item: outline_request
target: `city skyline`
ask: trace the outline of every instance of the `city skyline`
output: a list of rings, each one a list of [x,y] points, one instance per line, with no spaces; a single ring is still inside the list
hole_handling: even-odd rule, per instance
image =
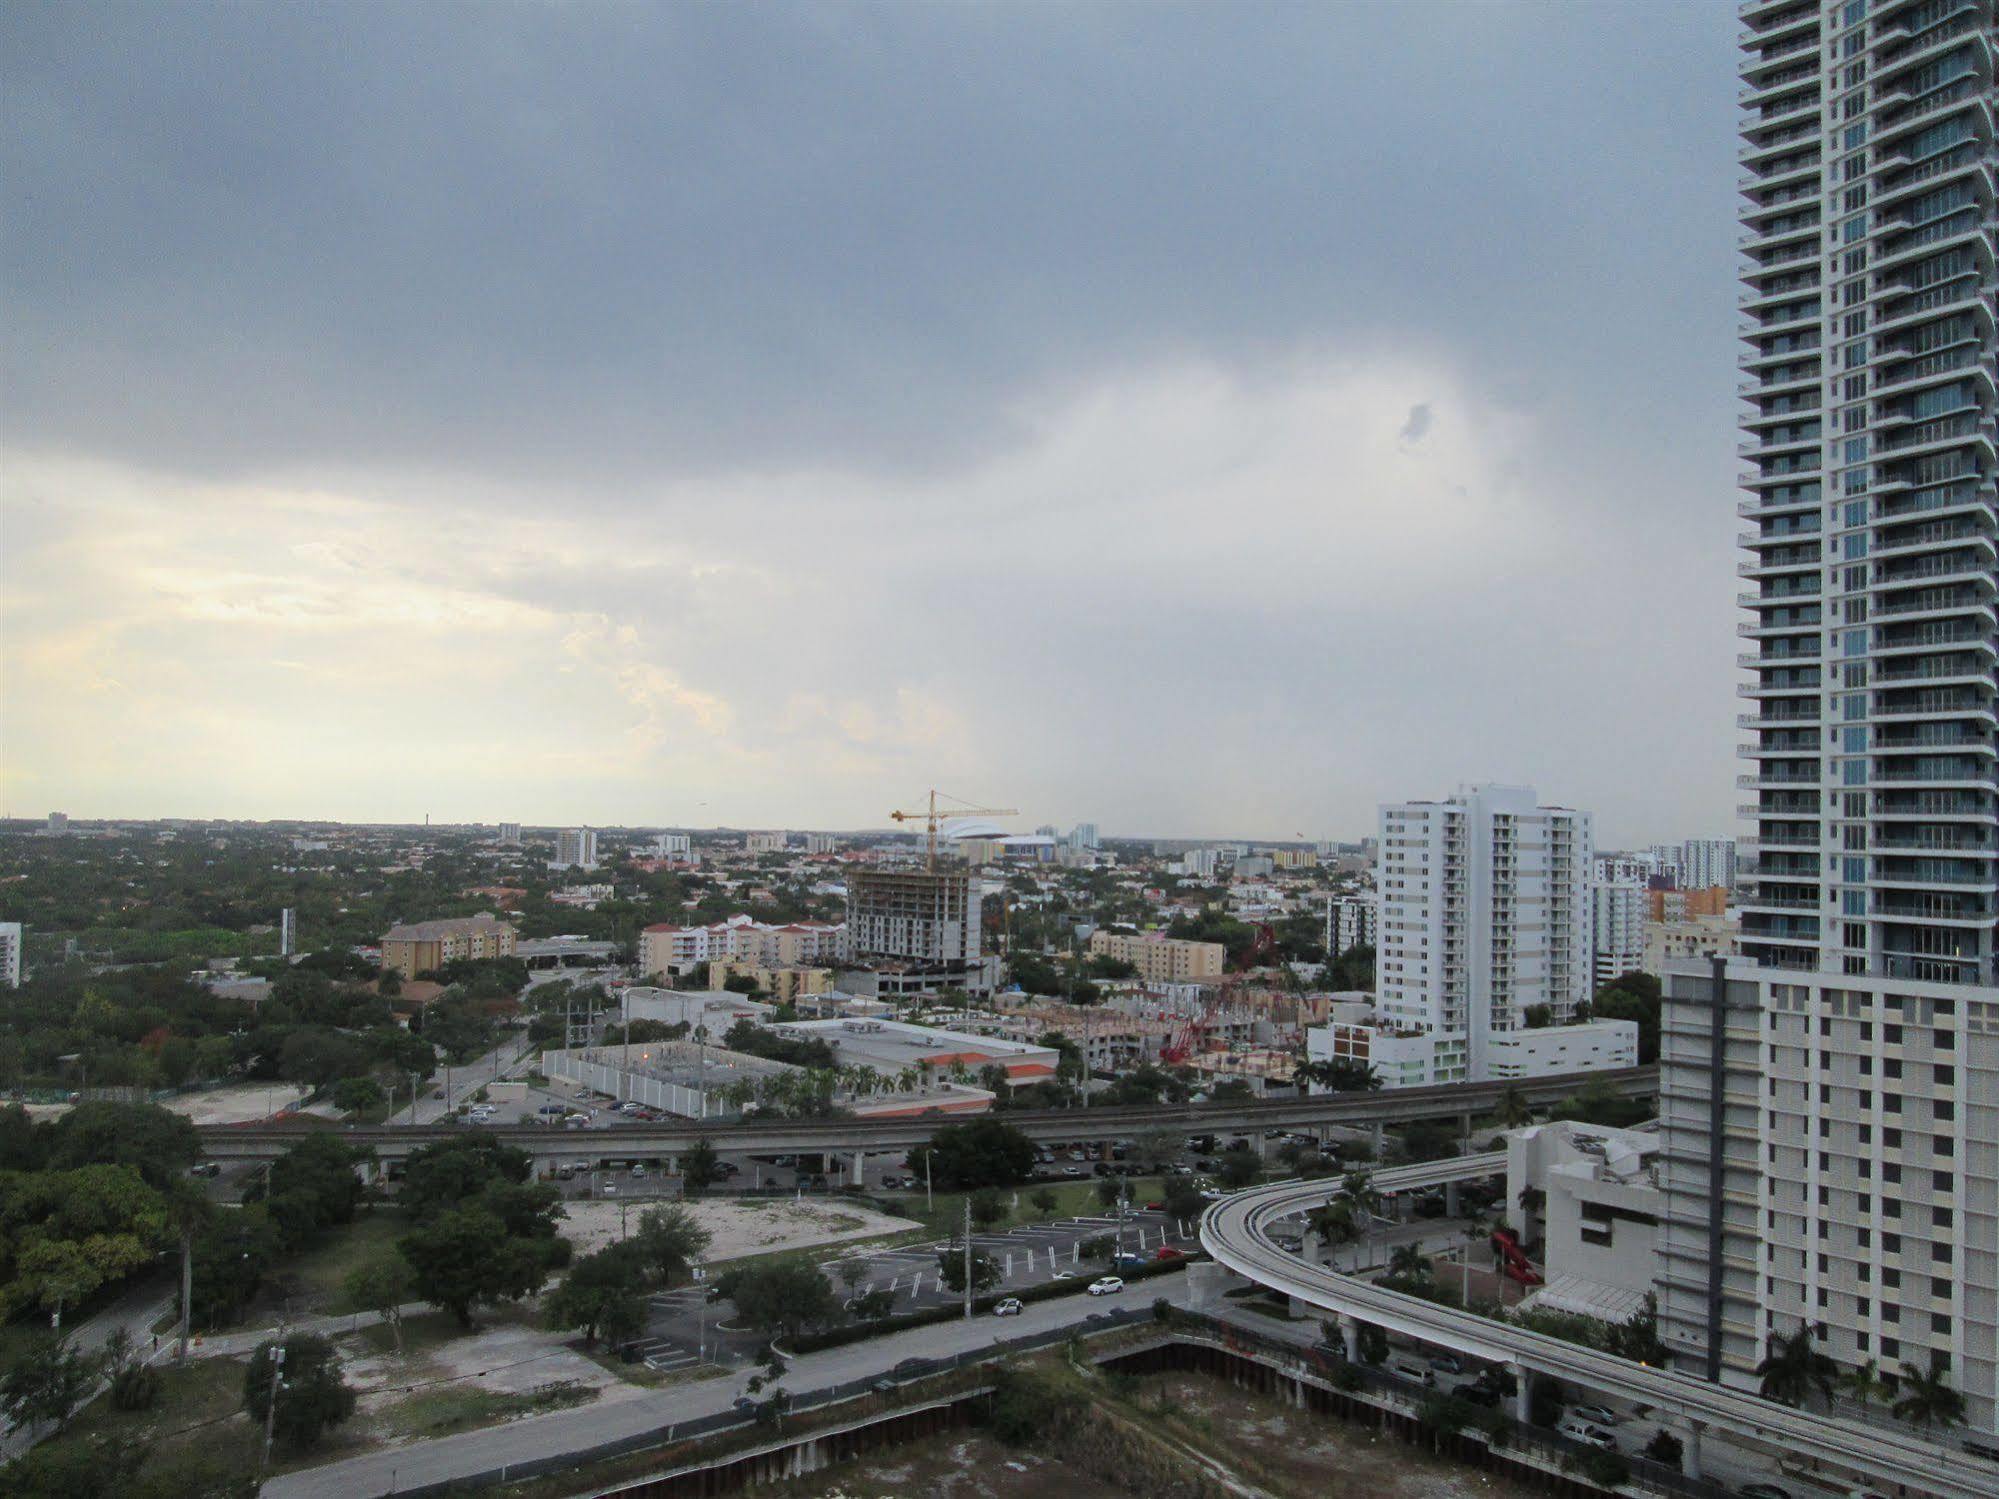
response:
[[[305,18],[271,10],[219,33],[192,15],[18,8],[6,16],[9,337],[2,352],[8,729],[0,798],[13,813],[466,820],[528,805],[553,822],[869,825],[931,783],[1052,818],[1204,836],[1358,835],[1382,802],[1467,781],[1527,783],[1597,814],[1606,844],[1627,846],[1731,828],[1729,569],[1734,523],[1729,92],[1735,16],[1721,4],[1611,10],[1553,5],[1451,11],[1399,8],[1071,11],[1058,49],[1045,12],[489,13],[470,34],[413,9]],[[1678,225],[1671,236],[1625,232],[1635,212]]]

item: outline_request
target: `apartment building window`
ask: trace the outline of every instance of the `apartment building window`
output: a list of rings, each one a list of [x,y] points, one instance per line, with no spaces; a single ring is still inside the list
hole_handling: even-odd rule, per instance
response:
[[[1951,1330],[1951,1318],[1945,1313],[1931,1313],[1931,1324],[1932,1332],[1936,1334],[1948,1335]]]
[[[1954,1191],[1954,1177],[1952,1173],[1943,1171],[1932,1171],[1932,1187],[1935,1192],[1946,1193]]]
[[[1932,1207],[1932,1217],[1933,1225],[1940,1228],[1950,1228],[1953,1223],[1953,1211],[1950,1207],[1938,1205]]]
[[[1938,1299],[1949,1299],[1952,1293],[1951,1281],[1938,1277],[1932,1277],[1931,1286],[1931,1295]]]
[[[1899,1269],[1885,1266],[1882,1272],[1882,1286],[1887,1289],[1899,1289],[1901,1278]],[[1895,1236],[1887,1235],[1884,1239],[1884,1250],[1891,1247],[1899,1248],[1899,1242],[1892,1246],[1887,1241]]]

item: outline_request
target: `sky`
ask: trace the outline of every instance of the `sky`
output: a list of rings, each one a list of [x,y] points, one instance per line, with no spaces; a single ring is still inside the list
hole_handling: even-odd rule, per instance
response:
[[[1359,838],[1379,805],[1497,779],[1594,812],[1605,847],[1733,830],[1735,12],[1720,0],[1531,3],[479,5],[13,5],[0,13],[0,813],[870,828],[932,787],[1042,823],[1133,835]]]

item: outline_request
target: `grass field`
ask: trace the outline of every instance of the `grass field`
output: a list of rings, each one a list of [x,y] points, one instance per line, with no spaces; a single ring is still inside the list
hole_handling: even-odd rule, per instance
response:
[[[358,1215],[352,1223],[332,1231],[320,1242],[277,1268],[259,1305],[272,1306],[272,1297],[290,1298],[293,1315],[338,1314],[364,1309],[350,1304],[344,1293],[344,1279],[357,1266],[395,1253],[396,1240],[409,1230],[408,1220],[395,1208],[377,1206]]]

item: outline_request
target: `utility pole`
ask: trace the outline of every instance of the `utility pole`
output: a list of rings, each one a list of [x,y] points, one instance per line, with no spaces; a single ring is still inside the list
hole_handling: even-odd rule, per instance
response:
[[[191,1232],[184,1228],[181,1237],[181,1307],[177,1363],[185,1366],[188,1350],[191,1313],[191,1285],[192,1281]]]
[[[269,1464],[274,1432],[276,1402],[283,1386],[282,1373],[285,1351],[282,1341],[273,1346],[272,1358],[271,1382],[264,1437],[262,1465],[267,1468]]]
[[[924,1156],[925,1164],[924,1170],[925,1178],[926,1204],[926,1211],[934,1210],[934,1198],[932,1190],[932,1173],[931,1169],[933,1152],[926,1147]]]
[[[963,1312],[965,1319],[970,1320],[973,1314],[972,1246],[971,1239],[970,1198],[968,1194],[963,1200],[963,1261],[964,1277]]]

